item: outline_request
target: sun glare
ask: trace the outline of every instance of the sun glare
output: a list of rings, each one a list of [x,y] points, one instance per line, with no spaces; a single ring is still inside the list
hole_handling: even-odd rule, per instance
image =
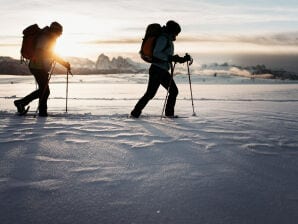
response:
[[[63,37],[65,36],[61,36],[57,41],[55,48],[55,53],[56,53],[61,56],[65,57],[66,56],[74,56],[78,54],[80,50],[79,51],[79,46],[74,39]]]

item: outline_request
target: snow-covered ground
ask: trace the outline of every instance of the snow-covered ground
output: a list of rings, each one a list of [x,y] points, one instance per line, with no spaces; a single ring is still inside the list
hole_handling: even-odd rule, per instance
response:
[[[193,77],[193,91],[196,116],[192,116],[189,86],[186,79],[177,76],[179,92],[175,113],[184,117],[177,119],[160,119],[161,110],[166,92],[161,87],[155,99],[150,102],[144,111],[144,116],[139,119],[133,119],[125,117],[146,89],[146,76],[130,75],[113,75],[109,76],[70,76],[68,110],[65,114],[65,76],[54,76],[51,81],[51,94],[49,102],[49,117],[45,118],[33,117],[37,104],[32,102],[29,115],[25,117],[16,116],[13,101],[35,89],[35,85],[32,77],[0,76],[0,224],[52,223],[59,224],[103,223],[112,224],[201,223],[233,223],[237,224],[248,223],[282,223],[293,224],[298,222],[298,120],[298,84],[272,84],[276,81],[254,81],[243,78],[225,79],[224,83],[234,83],[221,85],[216,82]]]

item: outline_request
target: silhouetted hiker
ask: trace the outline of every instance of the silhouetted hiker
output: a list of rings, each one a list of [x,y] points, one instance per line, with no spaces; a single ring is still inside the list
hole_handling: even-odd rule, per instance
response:
[[[154,46],[152,56],[152,60],[148,61],[142,57],[146,61],[151,63],[149,71],[149,79],[147,89],[145,93],[137,103],[134,108],[131,112],[131,116],[135,118],[139,117],[142,111],[147,104],[155,95],[161,83],[164,88],[168,89],[169,85],[170,85],[168,98],[165,111],[165,116],[170,117],[174,117],[174,109],[178,93],[178,89],[169,71],[172,62],[176,62],[183,63],[190,60],[190,56],[181,57],[177,55],[173,55],[174,53],[174,47],[173,42],[181,31],[180,25],[174,21],[170,20],[161,29],[161,33],[157,38]],[[150,24],[154,26],[159,25],[160,24]],[[149,25],[147,29],[146,34],[147,36],[148,31]]]
[[[36,34],[36,40],[33,40],[37,43],[29,43],[29,45],[34,45],[30,47],[36,49],[27,49],[31,55],[28,57],[30,61],[29,66],[30,71],[34,76],[38,85],[38,89],[21,99],[13,101],[19,113],[22,114],[26,113],[25,106],[35,99],[39,98],[39,116],[47,116],[47,101],[50,93],[49,86],[50,71],[54,62],[57,62],[62,65],[70,71],[70,63],[64,60],[58,56],[54,53],[54,49],[56,42],[57,38],[62,35],[63,27],[57,22],[52,22],[50,27],[46,27],[40,30],[36,24],[29,27],[36,27],[38,34]],[[25,34],[25,29],[23,33]],[[23,52],[23,45],[22,50]]]

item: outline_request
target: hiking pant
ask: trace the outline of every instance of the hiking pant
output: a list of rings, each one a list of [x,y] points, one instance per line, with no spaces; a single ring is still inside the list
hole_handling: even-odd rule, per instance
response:
[[[38,98],[39,98],[39,113],[42,113],[47,112],[47,101],[50,93],[49,86],[49,82],[48,77],[49,79],[49,74],[47,71],[40,69],[31,69],[30,67],[30,72],[33,74],[38,85],[38,89],[34,91],[28,95],[21,99],[19,101],[25,104],[26,105],[30,103],[32,101]]]
[[[170,116],[174,115],[174,109],[176,101],[176,98],[178,94],[178,89],[176,85],[169,72],[158,67],[159,66],[151,65],[150,69],[149,70],[149,80],[146,92],[145,93],[141,99],[139,100],[135,106],[134,110],[132,112],[133,115],[139,116],[144,108],[147,104],[155,95],[160,85],[161,84],[167,90],[170,84],[168,99],[166,103],[165,115]]]

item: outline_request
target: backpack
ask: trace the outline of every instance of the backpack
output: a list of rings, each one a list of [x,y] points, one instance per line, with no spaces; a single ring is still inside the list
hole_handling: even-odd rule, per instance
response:
[[[162,31],[162,29],[161,25],[157,23],[152,23],[154,24],[149,24],[146,29],[145,35],[142,41],[140,52],[139,52],[141,57],[145,62],[152,63],[154,59],[153,56],[153,52],[155,45],[157,37],[161,35]]]
[[[34,58],[35,50],[37,42],[38,37],[42,30],[37,24],[34,24],[29,26],[23,30],[23,39],[21,49],[21,62],[28,60],[30,60]]]

